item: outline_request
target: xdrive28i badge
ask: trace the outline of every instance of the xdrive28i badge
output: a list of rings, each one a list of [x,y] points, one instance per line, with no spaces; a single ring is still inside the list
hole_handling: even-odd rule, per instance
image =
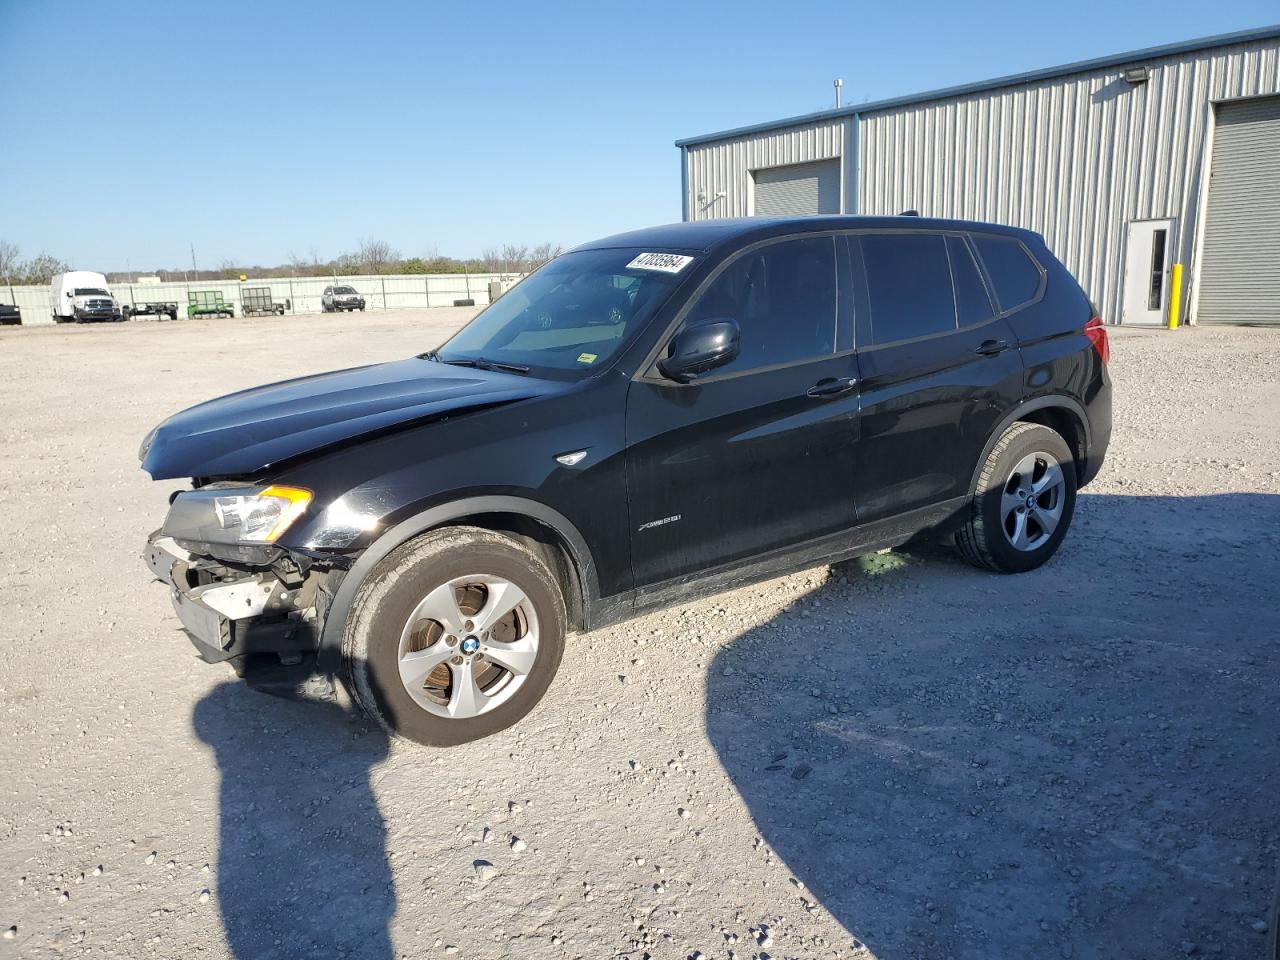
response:
[[[683,515],[675,515],[647,522],[643,524],[638,528],[638,532],[642,532],[654,528],[680,521]]]

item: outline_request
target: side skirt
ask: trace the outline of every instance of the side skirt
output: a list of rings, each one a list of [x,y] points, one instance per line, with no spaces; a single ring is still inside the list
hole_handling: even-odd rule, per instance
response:
[[[626,593],[594,600],[588,611],[588,630],[600,629],[646,613],[822,565],[828,565],[923,538],[939,537],[954,531],[965,522],[971,499],[959,497],[828,536],[775,550],[765,554],[643,587]]]

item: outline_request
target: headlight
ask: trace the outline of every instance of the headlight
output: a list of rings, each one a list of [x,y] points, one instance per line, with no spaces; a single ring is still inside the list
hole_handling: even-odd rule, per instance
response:
[[[150,430],[144,438],[140,446],[138,453],[138,458],[140,462],[145,461],[147,455],[158,433],[159,427],[158,425]]]
[[[311,492],[301,488],[273,485],[262,489],[248,488],[209,487],[181,494],[174,500],[163,528],[164,533],[176,539],[219,544],[273,544],[305,512],[313,497]]]
[[[270,486],[258,494],[218,496],[214,500],[214,508],[220,526],[234,535],[237,543],[273,543],[305,511],[312,498],[311,492],[300,488],[277,486]]]

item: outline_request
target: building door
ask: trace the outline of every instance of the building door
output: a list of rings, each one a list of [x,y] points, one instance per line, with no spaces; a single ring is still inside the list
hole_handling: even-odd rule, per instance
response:
[[[1280,97],[1266,97],[1220,104],[1216,108],[1208,201],[1198,279],[1197,323],[1259,323],[1280,324]]]
[[[1173,247],[1173,219],[1132,221],[1128,224],[1121,323],[1133,325],[1164,325],[1168,301],[1170,260]]]
[[[840,159],[820,161],[768,168],[754,171],[752,213],[756,216],[802,216],[840,213]]]

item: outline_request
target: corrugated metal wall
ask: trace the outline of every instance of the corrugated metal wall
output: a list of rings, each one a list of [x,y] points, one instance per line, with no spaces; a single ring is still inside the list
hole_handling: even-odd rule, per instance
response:
[[[1134,219],[1176,217],[1175,260],[1187,266],[1190,283],[1195,282],[1196,217],[1207,165],[1205,142],[1215,100],[1280,93],[1280,41],[1274,38],[1137,61],[1151,69],[1148,83],[1133,86],[1121,79],[1122,65],[862,114],[855,132],[853,116],[839,116],[687,146],[689,220],[749,215],[750,171],[766,167],[837,157],[842,158],[844,210],[868,214],[895,214],[915,208],[925,215],[991,220],[1038,230],[1095,299],[1106,320],[1119,319],[1126,223]],[[1194,290],[1187,290],[1183,303],[1194,304]]]
[[[1135,86],[1123,81],[1118,67],[864,115],[860,130],[860,213],[889,215],[911,207],[926,215],[997,221],[1037,230],[1089,291],[1108,320],[1119,318],[1125,226],[1129,220],[1176,217],[1175,260],[1192,266],[1199,198],[1207,160],[1204,148],[1212,101],[1280,92],[1280,43],[1272,40],[1202,51],[1143,63],[1151,69],[1149,82]]]
[[[763,168],[843,157],[846,122],[843,117],[755,135],[690,147],[688,151],[689,220],[748,216],[750,212],[751,172]]]

